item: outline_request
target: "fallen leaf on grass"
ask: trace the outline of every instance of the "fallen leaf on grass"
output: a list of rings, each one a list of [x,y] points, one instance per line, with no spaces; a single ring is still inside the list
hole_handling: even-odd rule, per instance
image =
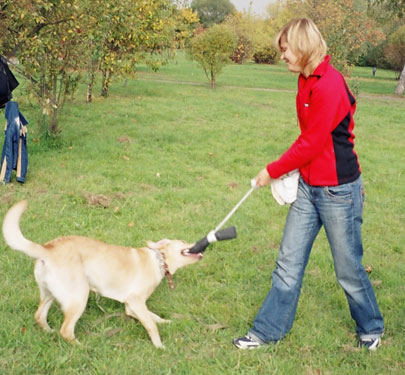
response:
[[[213,323],[215,324],[211,324],[206,326],[209,330],[214,331],[227,328],[225,325],[218,323]]]
[[[156,189],[156,187],[152,185],[145,184],[141,184],[139,185],[142,190],[147,191],[151,191]]]
[[[101,206],[105,208],[109,207],[110,203],[110,199],[106,196],[101,194],[97,195],[94,195],[90,193],[89,193],[85,195],[87,202],[88,205],[93,206],[97,206],[97,205]]]
[[[382,280],[376,280],[372,282],[372,284],[374,287],[378,287],[382,285]]]
[[[371,273],[372,271],[372,267],[369,265],[365,267],[365,269],[367,273]]]
[[[321,369],[318,368],[314,369],[313,369],[309,367],[307,367],[306,370],[305,374],[308,375],[321,375],[322,373]]]
[[[129,157],[124,155],[123,154],[122,159],[127,160],[129,160]]]
[[[257,246],[252,246],[252,252],[255,253],[260,253],[261,251],[261,249]]]
[[[230,182],[229,184],[228,182],[228,187],[231,187],[229,188],[234,189],[238,187],[238,184],[235,182]]]
[[[129,143],[129,138],[126,136],[122,136],[118,138],[117,141],[121,143]]]

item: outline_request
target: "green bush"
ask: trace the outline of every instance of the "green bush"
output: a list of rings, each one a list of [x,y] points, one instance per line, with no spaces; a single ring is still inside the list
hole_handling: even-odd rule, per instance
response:
[[[191,41],[188,51],[189,56],[200,64],[204,71],[207,77],[211,82],[211,87],[215,89],[216,78],[224,66],[231,63],[230,55],[235,48],[236,44],[236,36],[231,28],[223,24],[219,25],[215,25],[202,33],[195,36]]]
[[[277,63],[280,57],[279,51],[273,46],[269,45],[257,49],[254,54],[253,57],[255,63],[262,64],[273,64]]]

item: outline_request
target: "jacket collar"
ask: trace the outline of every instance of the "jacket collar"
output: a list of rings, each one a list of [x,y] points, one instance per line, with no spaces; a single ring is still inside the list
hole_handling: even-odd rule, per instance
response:
[[[327,68],[328,68],[331,57],[330,55],[326,55],[324,59],[317,67],[311,75],[312,76],[316,76],[319,78],[323,76],[326,72]]]

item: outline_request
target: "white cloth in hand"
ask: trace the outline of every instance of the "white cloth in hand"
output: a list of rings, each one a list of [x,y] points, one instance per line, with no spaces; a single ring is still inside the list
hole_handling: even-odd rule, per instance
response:
[[[299,177],[300,176],[298,168],[284,175],[277,179],[271,179],[271,188],[272,194],[275,200],[281,205],[290,204],[294,202],[297,198]]]

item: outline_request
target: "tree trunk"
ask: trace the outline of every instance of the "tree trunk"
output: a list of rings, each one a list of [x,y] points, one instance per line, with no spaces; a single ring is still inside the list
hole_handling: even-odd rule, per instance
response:
[[[57,123],[58,117],[58,109],[56,108],[52,108],[51,113],[50,119],[49,130],[50,135],[57,135],[61,133],[61,129],[59,127]]]
[[[405,64],[404,67],[400,76],[397,87],[395,91],[395,94],[401,95],[404,94],[405,90]]]
[[[109,72],[106,68],[102,73],[102,83],[101,96],[105,98],[108,96],[109,77]]]
[[[50,135],[56,135],[60,133],[60,130],[57,124],[58,116],[59,105],[58,90],[58,77],[55,75],[53,79],[53,83],[52,98],[50,105],[50,116],[49,131]]]
[[[211,72],[211,88],[214,89],[215,87],[215,75],[212,69]]]
[[[87,95],[86,102],[89,103],[92,101],[93,83],[94,83],[95,75],[94,71],[91,71],[87,87]]]
[[[89,66],[89,80],[87,86],[87,95],[86,102],[89,103],[92,101],[93,91],[93,87],[95,79],[96,70],[97,68],[98,60],[94,58],[92,58],[90,63]]]

